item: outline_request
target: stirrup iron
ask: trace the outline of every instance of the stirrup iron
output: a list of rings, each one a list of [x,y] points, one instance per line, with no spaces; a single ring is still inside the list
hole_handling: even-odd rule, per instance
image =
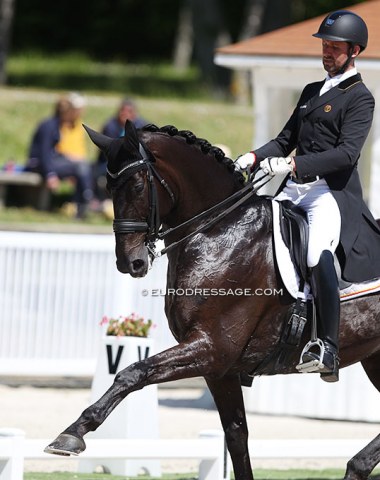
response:
[[[317,372],[323,369],[325,365],[324,366],[323,361],[325,350],[325,346],[322,340],[317,338],[309,341],[305,346],[301,353],[300,361],[296,368],[300,373],[310,373]],[[303,358],[304,354],[308,353],[313,347],[319,347],[319,359],[311,360],[307,362],[303,362]]]
[[[323,363],[324,356],[325,350],[325,346],[322,340],[318,338],[317,333],[317,325],[316,310],[313,299],[313,313],[312,318],[311,339],[305,346],[302,351],[300,357],[299,363],[295,368],[301,373],[312,373],[317,372],[323,369],[325,365]],[[317,347],[319,350],[319,359],[314,359],[304,363],[303,359],[304,355],[310,351],[313,347]],[[314,354],[318,356],[315,352]]]

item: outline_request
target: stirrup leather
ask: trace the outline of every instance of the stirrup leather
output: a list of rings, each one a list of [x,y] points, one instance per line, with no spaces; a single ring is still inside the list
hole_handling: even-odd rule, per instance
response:
[[[326,366],[323,364],[323,360],[325,351],[325,346],[322,340],[318,338],[314,339],[316,340],[312,340],[307,343],[301,353],[299,364],[295,368],[301,373],[308,373],[317,372],[323,369]],[[316,359],[305,362],[303,360],[304,355],[310,351],[314,347],[319,347],[319,359]]]

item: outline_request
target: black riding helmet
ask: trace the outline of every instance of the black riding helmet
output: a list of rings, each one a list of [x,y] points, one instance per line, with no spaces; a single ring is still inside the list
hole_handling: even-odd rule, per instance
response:
[[[325,18],[321,24],[317,33],[313,34],[314,37],[332,41],[344,41],[349,43],[352,45],[359,45],[362,51],[366,48],[368,41],[368,30],[366,25],[362,18],[351,11],[344,10],[340,10],[332,13],[325,17]]]

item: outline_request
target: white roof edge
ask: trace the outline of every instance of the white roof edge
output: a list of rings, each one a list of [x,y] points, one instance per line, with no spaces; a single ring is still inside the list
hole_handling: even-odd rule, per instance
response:
[[[223,54],[217,53],[214,57],[214,61],[216,65],[227,67],[234,69],[249,69],[260,66],[274,67],[311,68],[321,68],[321,58],[303,57],[286,57],[243,55]],[[358,68],[372,70],[380,70],[380,59],[373,60],[365,59],[357,59]]]
[[[321,60],[319,58],[295,57],[258,56],[248,55],[220,54],[214,55],[214,62],[218,65],[233,68],[249,69],[253,67],[260,66],[283,67],[291,66],[294,67],[316,67],[320,68],[321,64]]]

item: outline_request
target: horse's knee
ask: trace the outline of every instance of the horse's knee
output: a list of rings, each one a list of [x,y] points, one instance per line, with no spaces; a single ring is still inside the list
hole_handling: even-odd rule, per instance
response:
[[[114,378],[114,382],[113,383],[117,385],[120,384],[124,383],[125,379],[124,381],[125,374],[124,373],[123,374],[124,370],[117,372]]]
[[[114,386],[122,387],[128,382],[131,377],[135,378],[136,372],[138,371],[138,367],[137,363],[135,363],[122,370],[121,370],[115,375],[114,382]]]
[[[134,389],[139,389],[144,387],[148,377],[149,366],[145,365],[141,362],[137,362],[133,364],[117,373],[115,376],[113,385],[119,390],[124,391],[128,391],[131,384],[133,384],[136,388]]]

